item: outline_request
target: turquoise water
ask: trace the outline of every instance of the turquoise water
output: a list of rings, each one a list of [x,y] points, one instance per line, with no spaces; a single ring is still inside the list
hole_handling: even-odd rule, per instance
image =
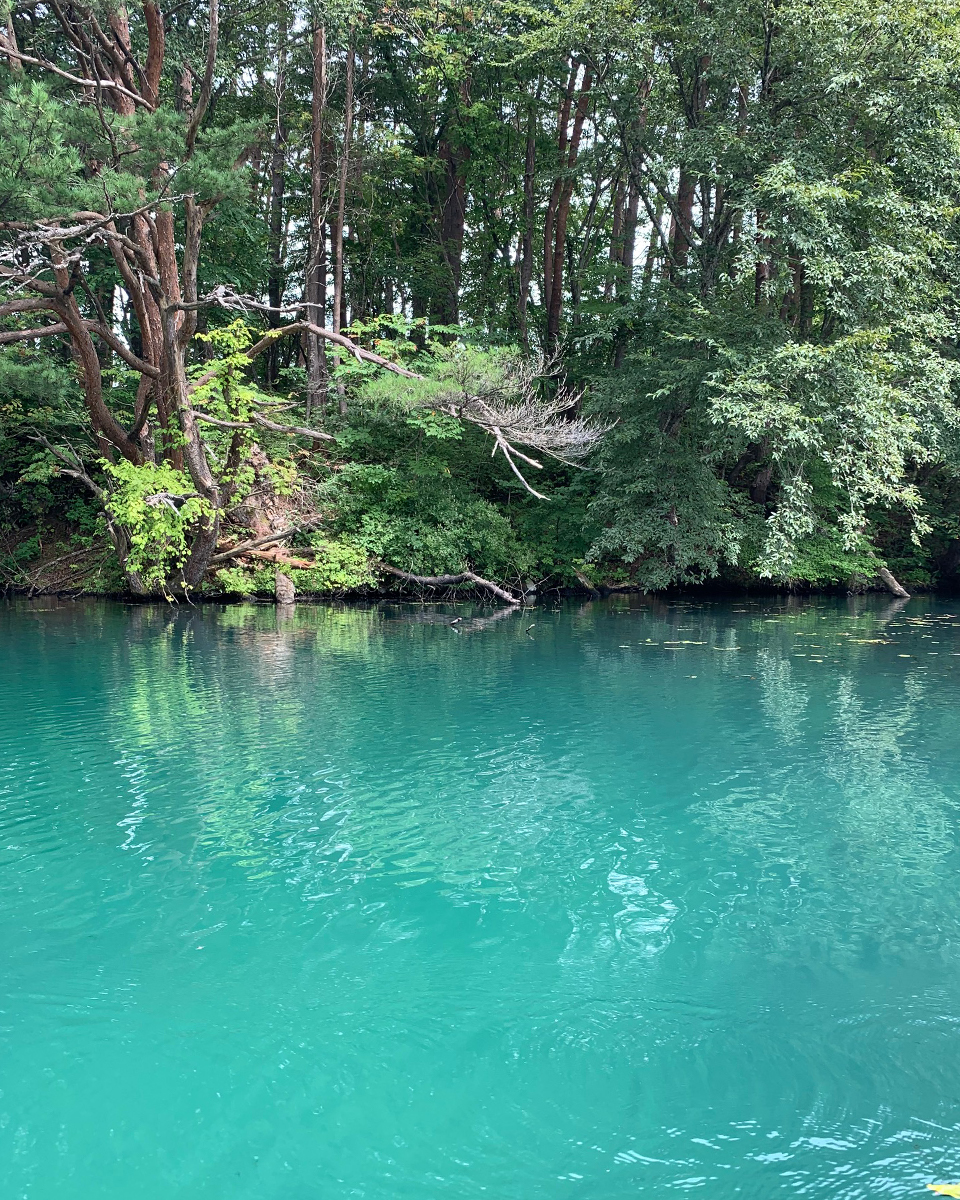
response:
[[[673,1189],[718,1198],[922,1196],[926,1181],[960,1177],[960,606],[918,599],[901,609],[879,600],[664,604],[625,599],[450,623],[453,608],[298,609],[289,621],[264,606],[187,611],[49,602],[0,607],[0,1199],[5,1200],[612,1200]]]

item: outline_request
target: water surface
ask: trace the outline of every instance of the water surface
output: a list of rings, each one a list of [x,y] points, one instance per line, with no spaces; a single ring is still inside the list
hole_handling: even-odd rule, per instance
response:
[[[453,608],[299,608],[290,620],[263,606],[182,610],[48,601],[0,607],[0,1194],[11,1200],[610,1200],[675,1189],[717,1198],[910,1196],[930,1180],[960,1177],[960,747],[960,608],[919,598],[900,608],[880,600],[707,603],[620,600],[451,622]]]

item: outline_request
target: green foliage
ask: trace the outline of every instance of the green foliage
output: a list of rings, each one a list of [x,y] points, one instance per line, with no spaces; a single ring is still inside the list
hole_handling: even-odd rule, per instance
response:
[[[61,106],[51,95],[45,83],[31,80],[27,82],[10,82],[0,100],[0,209],[7,218],[27,219],[50,215],[51,203],[61,212],[69,202],[68,187],[78,179],[81,162],[77,149],[69,144],[69,135]]]
[[[317,532],[307,536],[305,542],[316,552],[315,566],[308,568],[283,568],[292,580],[298,593],[309,595],[336,595],[360,590],[376,583],[365,550],[347,540],[328,538]],[[217,570],[216,577],[218,588],[230,594],[274,595],[276,568],[267,566],[254,568],[235,565]]]
[[[531,571],[532,551],[520,543],[507,517],[491,503],[471,494],[471,490],[453,476],[443,460],[425,455],[406,465],[349,464],[339,472],[329,494],[337,509],[335,529],[348,537],[367,554],[419,574],[455,573],[470,565],[474,570],[509,578]]]
[[[316,566],[293,574],[299,590],[333,594],[371,586],[370,557],[427,575],[471,568],[501,580],[617,580],[653,590],[725,577],[838,585],[885,562],[917,583],[934,584],[960,565],[960,90],[960,4],[929,0],[898,7],[881,0],[717,0],[625,0],[375,6],[348,0],[315,13],[300,6],[224,10],[212,105],[193,143],[182,65],[202,63],[206,34],[198,11],[172,9],[159,102],[127,108],[40,68],[14,72],[0,55],[0,237],[5,263],[32,263],[31,220],[55,221],[81,211],[127,214],[152,202],[151,221],[172,217],[177,256],[187,253],[188,204],[203,208],[196,289],[225,303],[199,306],[201,331],[184,352],[205,453],[223,501],[216,518],[227,533],[258,526],[257,504],[318,526]],[[42,442],[81,457],[108,492],[107,516],[130,540],[129,568],[150,587],[170,584],[209,512],[181,463],[185,437],[177,414],[152,407],[133,465],[103,463],[76,350],[63,336],[0,346],[0,532],[24,547],[47,526],[96,546],[105,536],[95,503]],[[583,387],[582,410],[610,430],[583,471],[549,459],[533,479],[550,501],[533,501],[486,436],[457,416],[464,398],[496,395],[519,355],[540,352],[557,357],[541,382],[547,396],[562,373]],[[119,245],[90,238],[72,241],[67,295],[90,327],[106,321],[116,341],[97,342],[103,401],[120,429],[133,428],[141,378],[130,362],[153,337],[132,302]],[[325,380],[310,379],[307,338],[281,335],[251,362],[250,349],[307,294],[316,204],[328,229],[340,203],[348,53],[359,68],[341,246],[330,247],[320,321],[331,324],[330,274],[342,265],[344,327],[356,342],[421,377],[388,372],[326,342]],[[47,6],[12,6],[20,46],[58,63],[73,53],[60,21]],[[322,129],[312,130],[312,25],[322,16],[329,56]],[[10,338],[57,316],[30,308],[40,292],[26,281],[0,321]],[[232,566],[216,573],[219,587],[269,594],[273,572]],[[133,59],[146,62],[143,12],[129,12]],[[256,298],[236,319],[230,289]],[[544,276],[559,245],[560,291]],[[585,124],[579,149],[571,144],[579,101]],[[137,233],[134,217],[115,217],[122,238]]]
[[[376,581],[370,568],[368,555],[364,548],[344,539],[330,539],[314,532],[306,540],[316,551],[315,566],[309,569],[292,568],[289,574],[299,592],[325,595],[356,591],[372,584]]]
[[[213,590],[233,595],[243,595],[272,594],[274,590],[275,570],[266,567],[254,569],[236,565],[218,569],[215,575],[216,583]]]
[[[869,580],[874,576],[880,564],[871,547],[863,541],[851,550],[844,545],[843,536],[837,529],[826,529],[797,541],[790,571],[790,581],[824,585],[835,584],[847,584],[859,578]]]
[[[189,533],[194,525],[209,515],[210,505],[194,491],[187,475],[166,464],[156,465],[148,463],[138,466],[123,460],[113,464],[104,459],[101,464],[112,485],[106,507],[110,518],[126,531],[130,546],[126,565],[128,572],[138,575],[146,586],[165,587],[170,577],[186,560],[189,549]]]

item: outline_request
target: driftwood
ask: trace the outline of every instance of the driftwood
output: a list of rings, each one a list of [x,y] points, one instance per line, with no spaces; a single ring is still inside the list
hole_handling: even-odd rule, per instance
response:
[[[275,544],[297,533],[308,530],[312,527],[308,524],[288,528],[277,532],[245,541],[212,557],[209,565],[213,567],[239,557],[246,556],[274,562],[279,566],[299,568],[308,568],[316,564],[306,560],[295,558],[284,552]],[[462,583],[470,583],[489,592],[511,606],[520,605],[523,600],[492,581],[487,580],[468,570],[455,574],[436,576],[423,576],[404,571],[378,560],[372,560],[372,566],[407,582],[434,587],[452,586]]]
[[[601,598],[601,591],[588,579],[586,575],[577,568],[573,568],[573,572],[580,584],[590,593],[593,598]]]
[[[248,550],[243,557],[249,557],[271,562],[288,567],[302,569],[313,568],[316,564],[312,561],[291,556],[278,547],[274,547],[264,550]]]
[[[878,577],[895,597],[906,599],[910,599],[910,593],[901,585],[887,568],[883,567],[878,570]]]
[[[261,548],[286,539],[296,533],[308,531],[313,527],[307,524],[290,527],[286,529],[243,542],[232,548],[214,555],[210,560],[208,565],[212,567]]]
[[[421,576],[401,570],[379,561],[374,561],[373,565],[389,574],[409,582],[435,587],[452,586],[461,583],[468,582],[489,591],[509,605],[518,605],[523,601],[493,582],[484,579],[469,570],[456,574],[436,576]]]

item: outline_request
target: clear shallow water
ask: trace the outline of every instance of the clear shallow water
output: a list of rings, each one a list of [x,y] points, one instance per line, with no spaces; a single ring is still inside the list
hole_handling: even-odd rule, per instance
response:
[[[453,1200],[611,1200],[674,1189],[722,1198],[919,1196],[926,1181],[960,1177],[960,606],[915,599],[902,610],[881,601],[646,605],[625,599],[449,626],[443,609],[301,609],[287,622],[258,607],[179,611],[49,602],[0,608],[0,1196],[5,1200]]]

